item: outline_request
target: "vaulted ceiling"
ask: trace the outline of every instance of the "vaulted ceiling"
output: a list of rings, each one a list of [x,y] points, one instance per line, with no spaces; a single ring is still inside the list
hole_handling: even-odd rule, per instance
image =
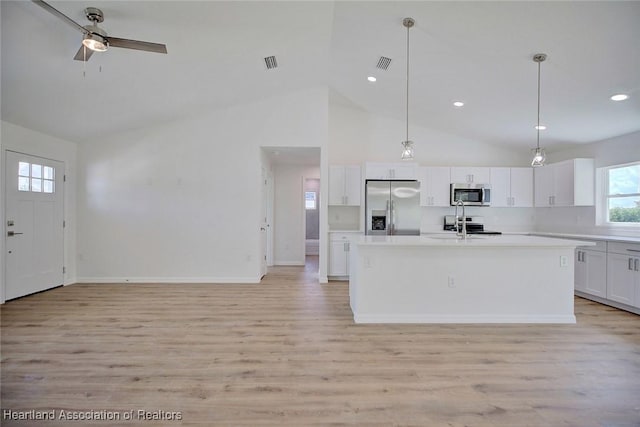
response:
[[[403,17],[414,17],[417,25],[411,30],[410,71],[410,123],[465,137],[497,144],[530,146],[535,138],[537,65],[531,60],[534,53],[545,52],[549,57],[542,65],[541,122],[549,127],[542,135],[547,147],[590,142],[640,130],[640,1],[569,2],[349,1],[287,2],[249,1],[52,1],[48,3],[84,26],[87,22],[83,11],[86,6],[99,7],[106,17],[102,27],[113,36],[167,44],[168,55],[113,48],[93,56],[87,64],[72,59],[80,45],[81,33],[29,1],[1,1],[2,120],[77,142],[131,128],[138,128],[195,114],[201,111],[235,105],[313,86],[326,85],[357,108],[405,120],[406,30],[402,25]],[[262,58],[275,54],[279,68],[267,71]],[[386,72],[375,67],[381,55],[392,59]],[[613,102],[608,98],[619,91],[631,95],[627,101]],[[463,108],[452,107],[455,100],[465,101]],[[366,80],[371,74],[378,78],[374,84]]]

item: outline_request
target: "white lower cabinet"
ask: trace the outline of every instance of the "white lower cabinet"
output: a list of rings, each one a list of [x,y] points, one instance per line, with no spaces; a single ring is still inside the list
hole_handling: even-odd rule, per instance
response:
[[[577,247],[575,253],[575,268],[574,273],[575,290],[578,295],[599,302],[640,314],[640,272],[640,244],[628,242],[597,240],[591,240],[596,246],[589,246]],[[589,239],[580,238],[579,240],[589,241]]]
[[[607,299],[636,307],[640,307],[640,253],[638,256],[630,255],[630,253],[609,253],[607,257],[607,278],[608,282],[607,293]]]
[[[358,233],[330,233],[329,256],[328,276],[336,278],[337,277],[349,277],[349,262],[351,239],[359,235]]]
[[[622,254],[608,254],[608,278],[609,286],[607,290],[607,298],[619,302],[630,305],[634,305],[635,297],[635,273],[633,270],[633,258]]]
[[[579,247],[576,249],[575,268],[575,290],[603,298],[607,297],[607,256],[606,251],[601,251],[586,249]],[[606,246],[606,242],[602,242]]]
[[[349,262],[348,258],[349,248],[349,242],[332,241],[330,247],[330,255],[329,276],[347,276],[349,271]]]

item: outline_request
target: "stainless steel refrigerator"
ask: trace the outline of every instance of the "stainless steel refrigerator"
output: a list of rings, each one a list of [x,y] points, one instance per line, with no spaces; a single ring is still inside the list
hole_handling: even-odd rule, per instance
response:
[[[419,235],[421,218],[420,207],[420,185],[419,181],[399,180],[367,180],[365,186],[366,190],[365,209],[366,235]]]

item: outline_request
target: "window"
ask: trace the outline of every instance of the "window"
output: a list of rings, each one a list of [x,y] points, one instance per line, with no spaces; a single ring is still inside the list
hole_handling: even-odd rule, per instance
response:
[[[19,162],[18,167],[18,191],[48,193],[54,193],[55,187],[55,170],[53,167],[45,166],[38,164],[31,164],[27,162]]]
[[[317,209],[316,196],[316,192],[305,192],[305,208],[308,210],[313,210]]]
[[[606,212],[603,216],[608,224],[617,224],[640,225],[640,162],[630,164],[615,166],[605,169],[605,202],[604,204]]]

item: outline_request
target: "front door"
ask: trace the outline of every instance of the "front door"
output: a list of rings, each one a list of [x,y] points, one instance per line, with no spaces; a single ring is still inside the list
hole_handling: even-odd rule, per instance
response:
[[[5,218],[6,263],[5,290],[6,299],[12,299],[58,286],[63,284],[63,191],[64,163],[10,151],[6,151],[5,164],[6,205]]]

